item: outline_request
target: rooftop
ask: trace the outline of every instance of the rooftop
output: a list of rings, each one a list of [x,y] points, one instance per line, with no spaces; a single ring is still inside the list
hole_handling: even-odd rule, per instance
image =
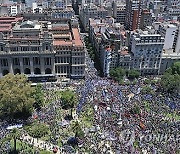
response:
[[[71,36],[72,34],[71,38],[73,39],[69,40],[66,40],[64,37],[64,40],[61,40],[57,39],[53,41],[53,44],[56,46],[73,46],[71,45],[78,46],[83,46],[82,40],[81,40],[78,28],[72,28],[72,32]]]
[[[40,29],[41,27],[40,23],[33,21],[25,21],[20,24],[16,24],[16,27],[15,25],[13,29],[16,30],[29,29],[27,30],[32,29]]]

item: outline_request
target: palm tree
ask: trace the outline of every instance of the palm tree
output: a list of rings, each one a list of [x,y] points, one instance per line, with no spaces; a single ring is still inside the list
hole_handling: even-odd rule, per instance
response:
[[[78,138],[76,137],[80,138],[84,138],[84,132],[81,127],[81,123],[77,121],[74,121],[72,124],[71,129],[72,127],[72,130],[75,134],[75,138]]]
[[[12,130],[10,134],[10,138],[13,139],[14,144],[14,148],[13,153],[16,154],[17,152],[17,148],[16,150],[17,146],[16,148],[17,145],[16,144],[18,137],[19,139],[20,134],[19,130],[16,128],[12,129]]]
[[[72,130],[75,134],[75,138],[79,137],[78,136],[79,129],[80,131],[81,129],[80,125],[78,121],[76,121],[72,123]]]

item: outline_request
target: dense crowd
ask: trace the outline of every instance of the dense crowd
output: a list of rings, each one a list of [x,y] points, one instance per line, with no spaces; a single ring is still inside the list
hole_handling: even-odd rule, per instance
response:
[[[89,103],[94,108],[94,129],[90,129],[86,134],[82,147],[86,147],[90,148],[92,152],[100,153],[104,153],[111,151],[118,154],[123,153],[141,153],[142,151],[145,153],[177,153],[180,145],[179,140],[179,133],[180,125],[179,121],[180,97],[179,95],[171,95],[163,93],[159,90],[159,86],[157,83],[147,84],[143,78],[138,79],[136,84],[120,84],[107,78],[101,78],[97,75],[97,71],[94,67],[94,64],[87,55],[86,60],[87,68],[84,81],[81,81],[81,84],[75,84],[78,82],[73,80],[69,82],[69,86],[72,86],[76,90],[79,100],[76,110],[77,115],[80,115],[85,106]],[[44,83],[44,90],[49,92],[45,96],[45,100],[50,101],[39,111],[35,112],[30,120],[34,120],[37,119],[44,123],[48,124],[50,127],[51,134],[53,134],[44,146],[52,144],[57,145],[58,136],[62,135],[58,130],[58,128],[65,124],[63,122],[59,123],[61,116],[58,112],[58,109],[61,108],[59,97],[55,93],[56,91],[61,89],[63,85],[59,85],[52,83],[48,84]],[[0,139],[3,139],[10,131],[6,129],[9,123],[5,122],[1,122],[0,131]],[[143,87],[148,85],[152,89],[153,93],[142,93]],[[3,150],[8,150],[9,146],[8,142]],[[150,80],[154,80],[153,76]],[[33,142],[33,138],[32,140],[29,142]]]
[[[112,80],[105,78],[100,78],[96,75],[96,71],[93,66],[93,62],[89,61],[89,68],[86,75],[85,85],[77,89],[77,91],[81,97],[79,104],[77,108],[77,111],[79,114],[85,103],[89,102],[94,105],[95,120],[94,124],[97,128],[93,135],[88,136],[87,140],[93,145],[96,152],[99,151],[100,153],[104,152],[102,146],[98,147],[99,143],[103,142],[104,146],[107,140],[110,145],[112,151],[118,153],[131,152],[135,152],[140,153],[140,151],[154,153],[177,153],[179,149],[179,131],[180,127],[179,118],[180,100],[179,95],[170,95],[162,93],[159,89],[159,85],[155,83],[151,84],[147,84],[152,89],[153,93],[147,94],[142,93],[143,87],[147,85],[145,82],[144,78],[138,79],[136,84],[120,85]],[[126,139],[125,136],[130,129],[131,134],[129,134],[131,138],[125,142]],[[153,76],[150,80],[154,80]],[[132,111],[136,109],[137,111]]]

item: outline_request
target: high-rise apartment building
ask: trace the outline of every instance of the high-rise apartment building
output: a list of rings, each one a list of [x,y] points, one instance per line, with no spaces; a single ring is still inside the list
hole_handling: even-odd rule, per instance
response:
[[[125,25],[126,29],[130,30],[134,30],[139,28],[140,24],[141,13],[143,1],[141,0],[127,0],[126,3],[126,16]]]
[[[124,25],[125,24],[126,12],[126,5],[123,3],[121,3],[113,2],[113,17],[117,20],[115,21]]]
[[[144,29],[143,30],[148,26],[152,26],[153,18],[152,20],[152,15],[147,9],[143,9],[141,13],[140,25],[140,29]]]
[[[109,15],[107,10],[103,7],[95,6],[97,5],[92,4],[90,5],[87,4],[83,5],[80,9],[80,19],[82,23],[84,28],[87,32],[88,29],[89,21],[90,18],[100,18],[104,19]]]

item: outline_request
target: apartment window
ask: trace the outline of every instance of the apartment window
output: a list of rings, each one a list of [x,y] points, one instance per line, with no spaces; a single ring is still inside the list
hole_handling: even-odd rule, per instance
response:
[[[23,65],[30,65],[30,59],[28,58],[23,58]]]
[[[1,59],[1,66],[8,66],[8,60],[6,59]]]
[[[13,65],[20,65],[20,63],[19,58],[13,58]]]

